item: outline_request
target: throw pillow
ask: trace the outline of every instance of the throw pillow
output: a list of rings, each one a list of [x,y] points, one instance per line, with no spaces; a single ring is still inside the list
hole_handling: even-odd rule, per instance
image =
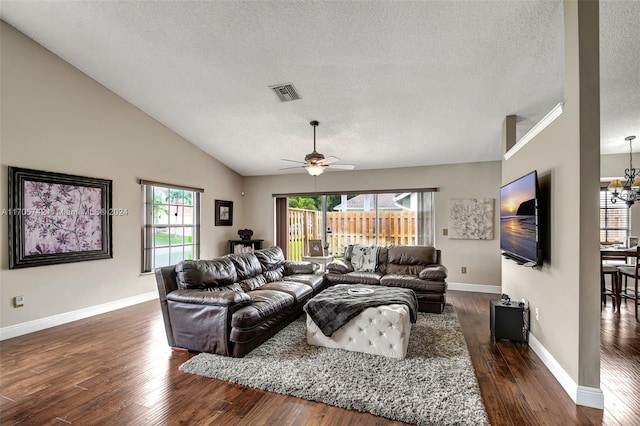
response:
[[[374,246],[354,245],[351,260],[351,262],[355,271],[368,272],[374,272],[377,265],[377,258],[379,246]]]

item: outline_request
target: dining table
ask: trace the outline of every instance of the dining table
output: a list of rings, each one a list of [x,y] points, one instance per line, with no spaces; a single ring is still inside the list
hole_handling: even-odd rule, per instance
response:
[[[620,261],[627,265],[631,264],[630,259],[632,259],[634,263],[637,255],[638,248],[637,246],[627,247],[620,245],[601,245],[600,248],[601,262],[609,260]],[[620,310],[622,295],[622,284],[619,278],[618,281],[618,285],[611,289],[615,292],[617,309]]]

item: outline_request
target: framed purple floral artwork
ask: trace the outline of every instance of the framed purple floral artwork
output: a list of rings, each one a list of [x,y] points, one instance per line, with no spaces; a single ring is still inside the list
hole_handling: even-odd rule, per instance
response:
[[[101,259],[112,258],[112,181],[108,180],[20,168],[9,167],[9,265],[10,269]]]

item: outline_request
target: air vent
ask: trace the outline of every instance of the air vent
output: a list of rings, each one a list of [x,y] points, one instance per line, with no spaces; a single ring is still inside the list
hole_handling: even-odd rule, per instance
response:
[[[295,100],[300,99],[300,97],[296,89],[290,82],[286,84],[282,84],[271,86],[269,86],[276,94],[282,102],[286,102]]]

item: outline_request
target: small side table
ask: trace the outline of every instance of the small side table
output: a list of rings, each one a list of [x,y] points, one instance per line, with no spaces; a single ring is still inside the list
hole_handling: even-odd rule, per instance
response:
[[[332,261],[333,261],[334,257],[332,256],[303,256],[303,261],[307,261],[317,263],[321,265],[321,269],[324,273],[326,270],[326,265]]]
[[[229,240],[229,253],[233,254],[234,253],[238,253],[253,252],[251,251],[262,249],[263,240],[261,239],[251,240]]]

